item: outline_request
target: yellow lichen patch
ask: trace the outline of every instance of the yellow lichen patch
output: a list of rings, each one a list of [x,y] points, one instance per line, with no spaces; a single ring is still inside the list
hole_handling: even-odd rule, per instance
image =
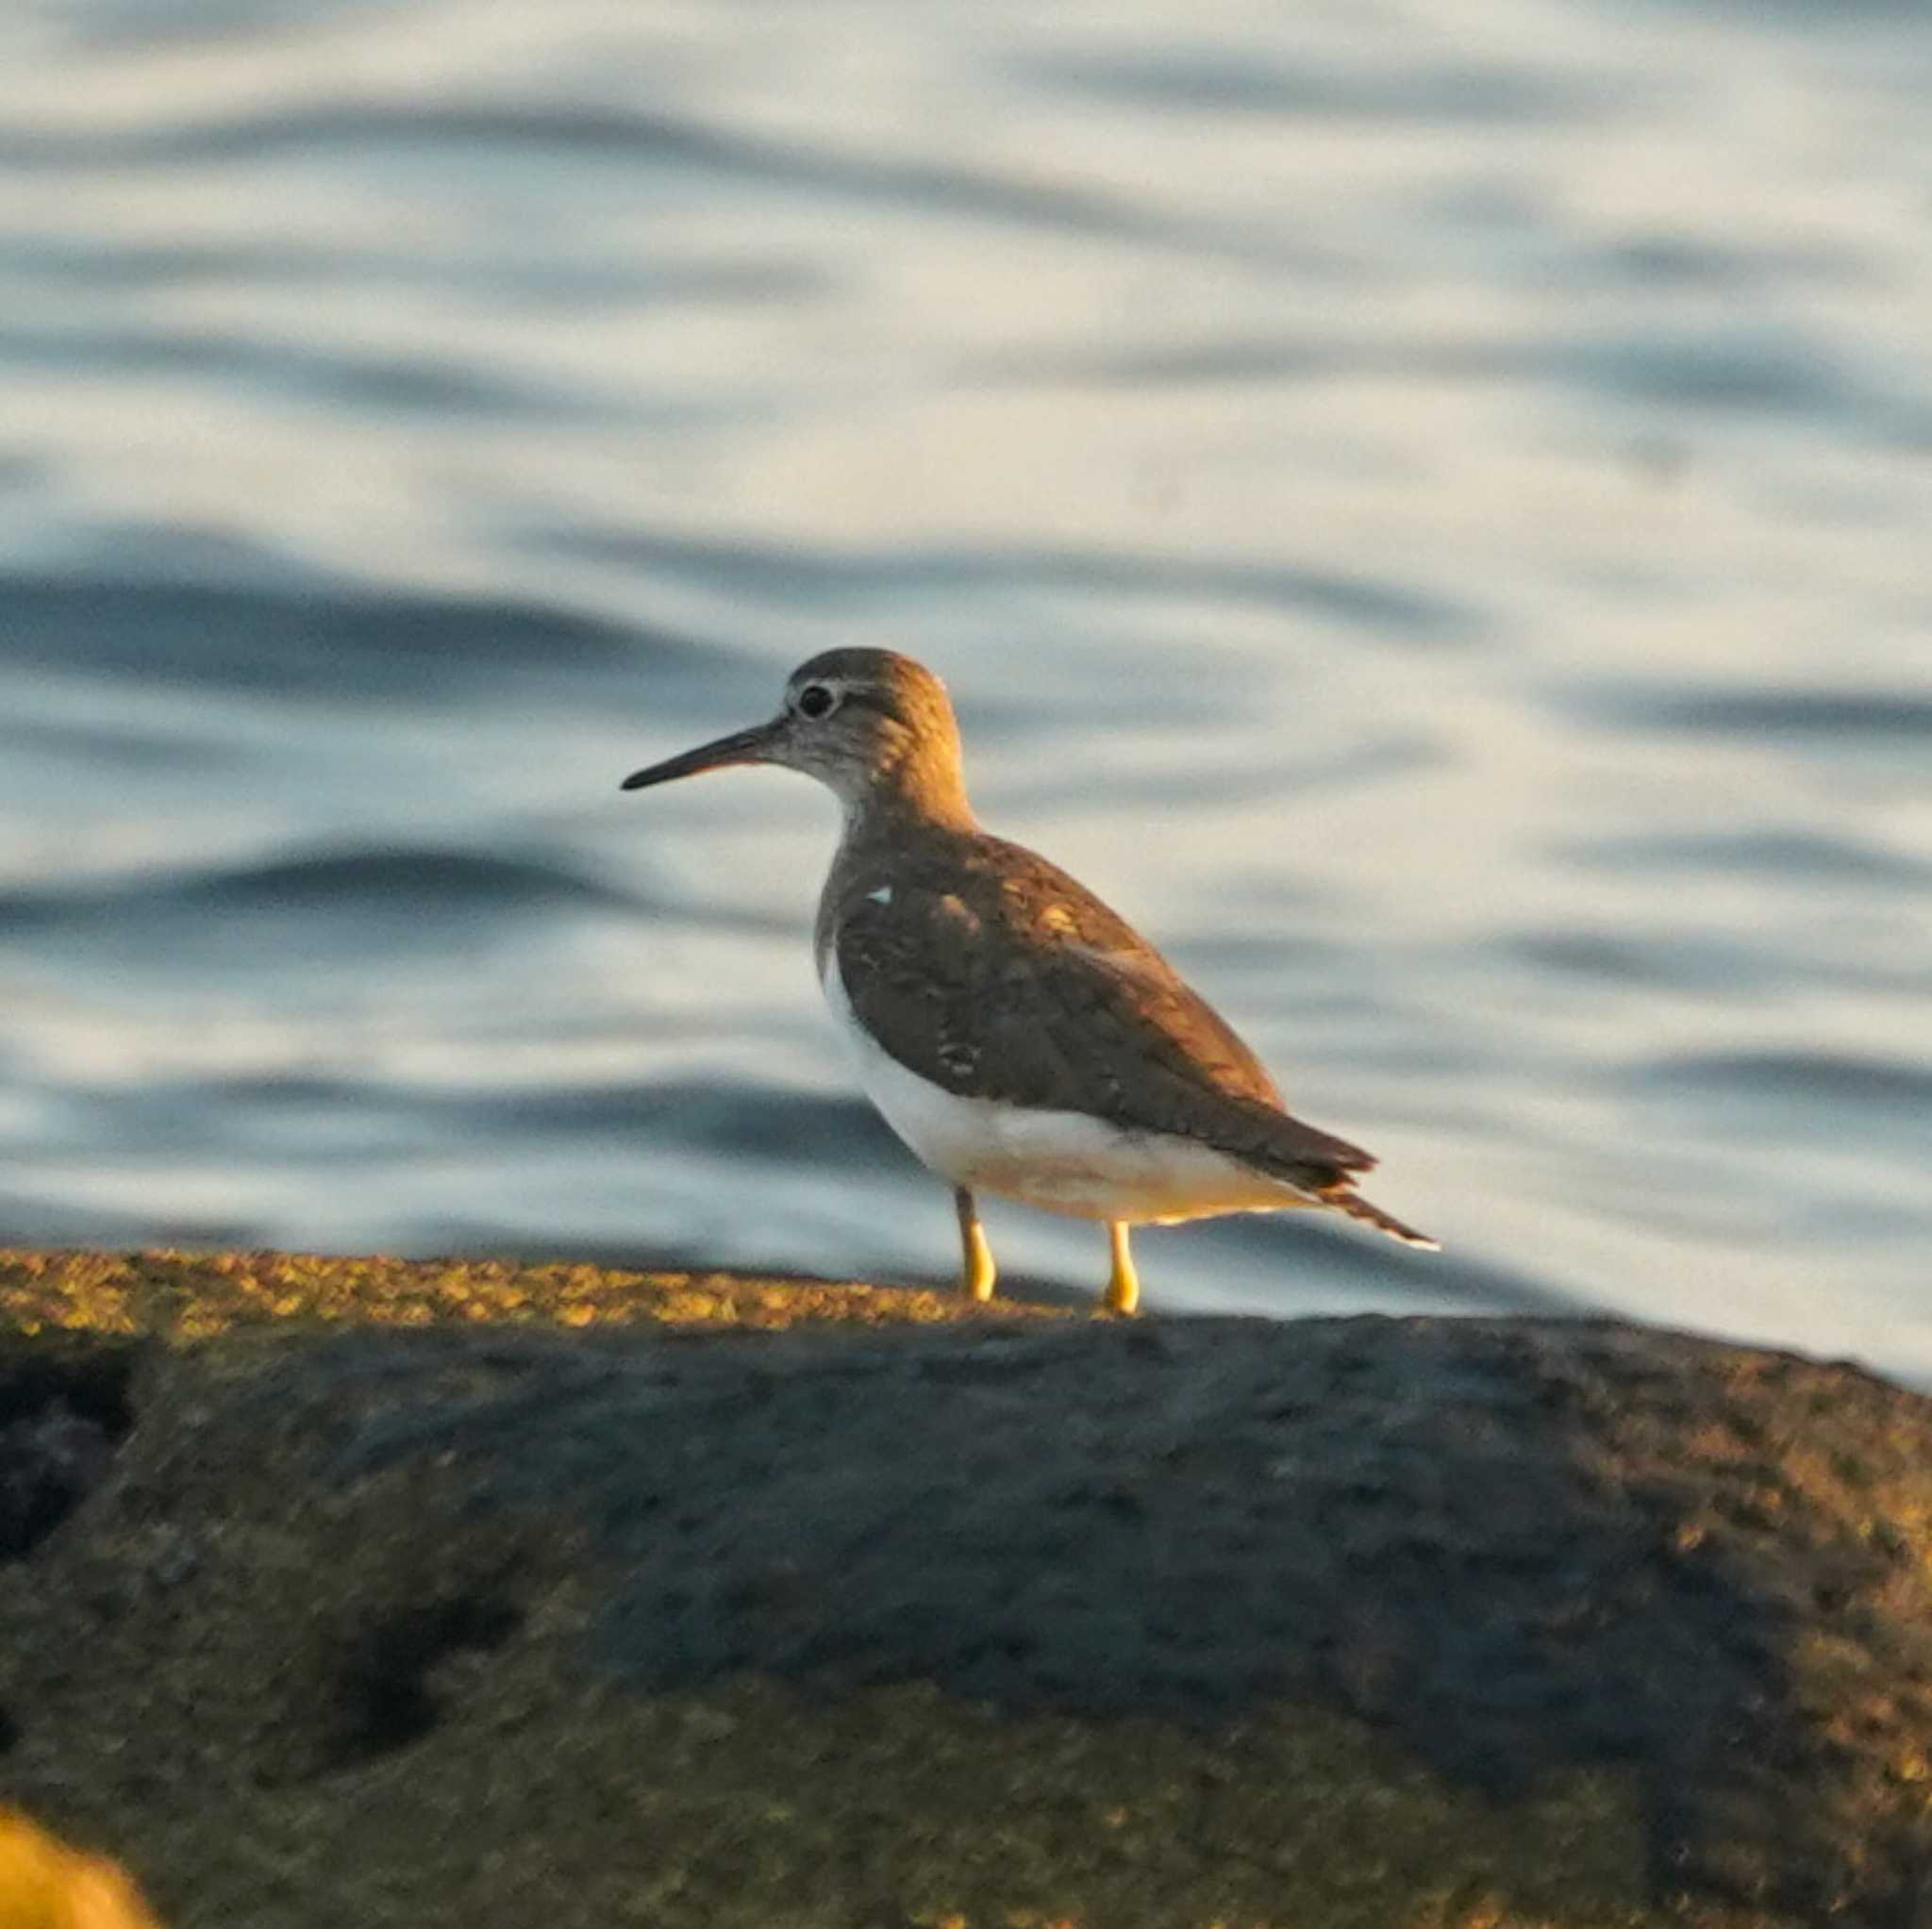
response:
[[[280,1253],[59,1252],[0,1249],[0,1329],[24,1334],[63,1329],[191,1341],[254,1325],[351,1323],[423,1327],[447,1322],[550,1326],[638,1325],[785,1327],[800,1323],[918,1323],[1056,1316],[1051,1309],[1008,1299],[985,1308],[954,1294],[808,1280],[782,1280],[719,1272],[643,1272],[571,1263],[525,1264],[487,1258],[405,1259],[377,1256],[324,1256]]]
[[[155,1929],[155,1921],[127,1876],[111,1863],[70,1848],[16,1810],[0,1809],[0,1929]]]

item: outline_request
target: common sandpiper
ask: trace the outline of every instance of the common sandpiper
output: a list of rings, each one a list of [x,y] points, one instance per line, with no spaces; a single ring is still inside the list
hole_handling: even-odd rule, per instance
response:
[[[974,1201],[981,1190],[1108,1224],[1112,1251],[1106,1306],[1131,1314],[1140,1300],[1129,1229],[1236,1212],[1326,1206],[1415,1248],[1437,1244],[1361,1196],[1355,1182],[1376,1162],[1366,1151],[1293,1118],[1257,1056],[1145,940],[1074,878],[1031,851],[983,831],[967,802],[959,732],[943,683],[917,661],[885,650],[842,647],[816,656],[791,673],[777,716],[631,774],[628,790],[730,766],[772,763],[823,781],[843,806],[843,832],[818,906],[814,949],[825,997],[851,1046],[863,1088],[898,1137],[954,1190],[962,1250],[961,1287],[975,1301],[991,1298],[997,1272]]]

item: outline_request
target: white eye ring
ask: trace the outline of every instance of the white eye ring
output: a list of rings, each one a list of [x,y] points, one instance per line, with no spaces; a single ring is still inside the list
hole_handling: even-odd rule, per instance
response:
[[[809,720],[817,721],[828,716],[838,707],[839,693],[828,685],[813,683],[805,686],[797,694],[794,707],[800,715]]]

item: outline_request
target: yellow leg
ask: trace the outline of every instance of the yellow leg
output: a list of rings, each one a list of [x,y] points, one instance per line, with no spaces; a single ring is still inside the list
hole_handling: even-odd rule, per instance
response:
[[[1137,1311],[1140,1292],[1138,1277],[1131,1256],[1129,1242],[1130,1227],[1126,1222],[1109,1222],[1111,1255],[1111,1270],[1105,1299],[1107,1309],[1121,1315],[1132,1315]]]
[[[955,1198],[962,1246],[961,1286],[966,1297],[980,1302],[990,1301],[993,1296],[997,1273],[991,1249],[978,1216],[972,1192],[965,1188],[955,1188]]]

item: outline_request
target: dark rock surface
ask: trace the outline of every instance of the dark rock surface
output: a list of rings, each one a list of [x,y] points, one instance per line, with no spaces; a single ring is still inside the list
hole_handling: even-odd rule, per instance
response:
[[[1608,1324],[1521,1321],[1206,1321],[835,1328],[696,1337],[499,1329],[239,1335],[187,1350],[134,1340],[63,1341],[59,1372],[25,1368],[46,1340],[0,1341],[0,1497],[58,1488],[72,1506],[0,1566],[0,1787],[27,1808],[126,1858],[172,1922],[1124,1923],[1835,1922],[1908,1929],[1932,1921],[1932,1404],[1850,1369]]]

